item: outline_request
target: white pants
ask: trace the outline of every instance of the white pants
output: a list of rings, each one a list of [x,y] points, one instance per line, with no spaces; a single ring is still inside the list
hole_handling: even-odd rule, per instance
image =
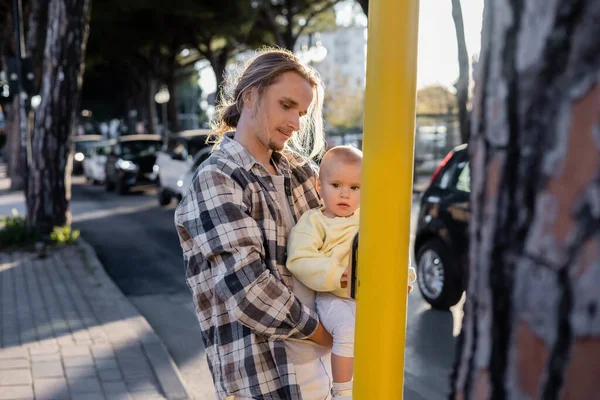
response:
[[[296,373],[296,378],[299,385],[303,400],[329,400],[331,391],[332,380],[332,376],[330,368],[330,357],[324,357],[305,364],[295,365],[294,366]]]
[[[354,357],[354,343],[355,327],[356,303],[354,299],[341,298],[329,293],[317,293],[316,302],[316,306],[320,321],[333,338],[333,344],[332,353],[344,357]]]
[[[295,364],[294,367],[296,374],[296,380],[300,388],[303,400],[331,400],[331,388],[332,382],[330,366],[331,364],[329,356],[317,359],[304,364]],[[253,399],[234,395],[230,395],[224,400],[251,400]]]

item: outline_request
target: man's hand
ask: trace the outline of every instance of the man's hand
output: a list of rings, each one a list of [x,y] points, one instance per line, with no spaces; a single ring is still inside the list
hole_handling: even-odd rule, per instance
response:
[[[328,332],[319,321],[317,328],[314,332],[308,339],[324,347],[331,348],[333,343],[333,339],[329,332]]]

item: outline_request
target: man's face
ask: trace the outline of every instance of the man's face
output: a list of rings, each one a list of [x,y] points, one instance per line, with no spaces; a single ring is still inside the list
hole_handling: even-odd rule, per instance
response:
[[[305,116],[313,98],[313,89],[310,83],[296,72],[288,72],[281,75],[276,83],[266,88],[257,106],[257,111],[254,118],[256,135],[261,144],[270,150],[277,151],[283,150],[286,143],[300,127],[300,118]]]
[[[333,216],[346,217],[351,215],[357,210],[360,205],[360,191],[361,163],[352,163],[340,162],[336,160],[331,160],[332,162],[322,171],[319,188],[325,207],[328,212],[329,216]]]

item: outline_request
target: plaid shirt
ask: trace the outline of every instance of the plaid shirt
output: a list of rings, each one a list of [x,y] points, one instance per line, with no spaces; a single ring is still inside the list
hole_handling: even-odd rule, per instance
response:
[[[206,350],[207,357],[219,399],[232,395],[257,399],[301,399],[300,389],[296,381],[295,370],[286,353],[284,339],[289,338],[303,339],[311,335],[317,327],[318,318],[315,312],[299,302],[291,291],[292,276],[286,267],[286,233],[283,220],[275,204],[276,190],[268,171],[251,156],[241,144],[225,137],[223,142],[198,171],[186,195],[175,211],[175,222],[182,247],[188,285],[192,292]],[[296,222],[304,212],[321,205],[315,187],[315,171],[307,164],[299,166],[300,157],[289,153],[273,153],[273,161],[285,177],[286,191]]]

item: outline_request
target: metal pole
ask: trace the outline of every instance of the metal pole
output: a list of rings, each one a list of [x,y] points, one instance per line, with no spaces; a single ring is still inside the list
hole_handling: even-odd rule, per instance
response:
[[[404,358],[406,326],[410,225],[414,144],[415,106],[419,0],[371,0],[369,9],[366,100],[363,149],[364,153],[361,194],[360,238],[359,242],[357,282],[357,316],[355,354],[354,400],[403,399]]]

